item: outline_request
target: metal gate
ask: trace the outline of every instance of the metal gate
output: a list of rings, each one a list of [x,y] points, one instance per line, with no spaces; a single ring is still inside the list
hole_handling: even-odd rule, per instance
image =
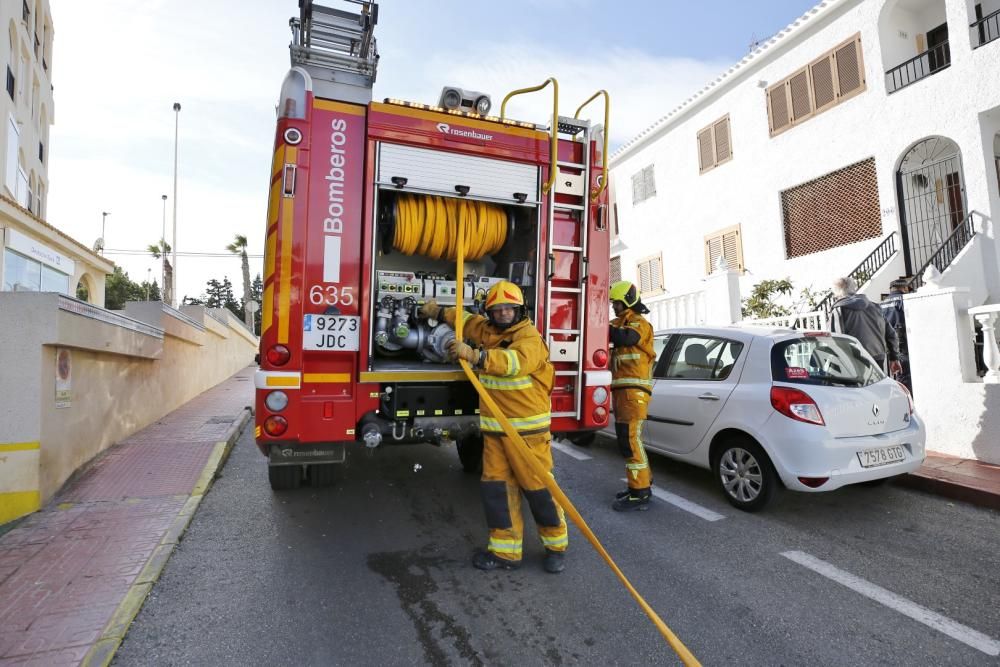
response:
[[[960,157],[957,153],[949,157],[905,171],[897,171],[897,189],[901,219],[902,237],[907,275],[913,275],[920,270],[956,227],[964,221],[966,213],[965,187]]]

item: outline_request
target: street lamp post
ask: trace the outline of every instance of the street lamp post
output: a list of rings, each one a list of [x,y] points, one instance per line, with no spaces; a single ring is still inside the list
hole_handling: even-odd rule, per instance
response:
[[[106,212],[102,212],[102,221],[101,244],[101,255],[104,256],[104,249],[106,245],[105,234],[106,218],[110,213],[105,211]]]
[[[166,209],[167,195],[163,194],[161,197],[163,203],[162,212],[161,250],[161,301],[165,301],[166,292],[167,288],[166,284],[167,276],[167,264],[166,249],[162,246],[165,242],[166,226]]]
[[[175,113],[174,177],[173,192],[173,229],[172,252],[172,300],[172,305],[177,306],[177,262],[177,178],[178,152],[178,139],[179,113],[181,109],[180,103],[174,102],[173,107]]]

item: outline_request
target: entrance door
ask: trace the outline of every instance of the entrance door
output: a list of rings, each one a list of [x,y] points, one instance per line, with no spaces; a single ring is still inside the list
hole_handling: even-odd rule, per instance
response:
[[[902,233],[907,275],[913,275],[919,272],[956,226],[961,224],[965,217],[965,196],[960,159],[957,154],[932,162],[918,159],[921,154],[932,155],[939,152],[918,146],[910,154],[917,154],[913,159],[904,159],[901,171],[897,172],[897,188],[901,213]],[[931,138],[930,143],[937,141]]]
[[[961,181],[957,172],[953,172],[946,175],[948,209],[951,225],[950,229],[953,230],[962,224],[965,218]]]
[[[927,32],[927,43],[930,72],[932,73],[939,69],[946,67],[950,64],[950,49],[948,43],[948,29],[947,22]]]

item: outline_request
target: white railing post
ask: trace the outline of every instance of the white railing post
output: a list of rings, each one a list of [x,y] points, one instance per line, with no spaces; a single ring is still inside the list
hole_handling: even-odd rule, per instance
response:
[[[1000,384],[1000,348],[997,341],[995,325],[1000,314],[1000,305],[991,305],[969,309],[969,313],[981,324],[983,335],[983,361],[987,368],[987,372],[983,379],[984,384]]]

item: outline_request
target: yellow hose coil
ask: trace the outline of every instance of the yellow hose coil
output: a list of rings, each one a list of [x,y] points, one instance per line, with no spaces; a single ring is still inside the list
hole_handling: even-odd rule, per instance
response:
[[[504,442],[506,454],[517,458],[543,480],[546,487],[571,520],[599,554],[639,605],[686,667],[700,667],[700,662],[666,624],[638,592],[617,565],[575,507],[558,485],[555,480],[530,453],[526,443],[488,394],[467,362],[460,359],[459,363],[467,378],[479,394],[481,399],[498,419],[504,432],[513,444]],[[460,252],[456,254],[456,275],[464,275],[463,259],[469,254]],[[455,319],[456,338],[463,340],[463,318],[457,315]],[[456,281],[456,303],[463,303],[463,281]],[[459,234],[455,240],[460,251],[465,243],[463,232],[467,227],[463,225],[458,228]]]
[[[462,199],[410,194],[402,194],[397,198],[395,229],[393,244],[395,249],[407,255],[420,255],[435,259],[455,260],[457,256],[460,220],[464,227],[464,235],[470,242],[465,254],[466,259],[473,260],[498,252],[505,243],[507,235],[507,213],[498,205]]]

